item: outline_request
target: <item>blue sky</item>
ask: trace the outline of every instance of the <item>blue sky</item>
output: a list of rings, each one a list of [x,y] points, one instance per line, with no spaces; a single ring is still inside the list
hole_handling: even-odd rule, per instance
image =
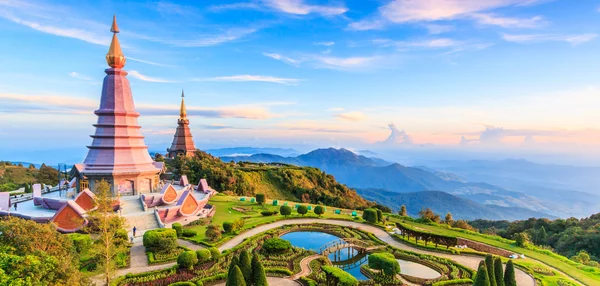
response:
[[[355,148],[370,148],[389,137],[389,122],[404,130],[414,144],[429,144],[460,148],[543,148],[553,151],[574,149],[597,151],[600,143],[599,41],[597,36],[600,23],[599,1],[537,0],[472,0],[320,1],[305,0],[207,1],[26,1],[0,0],[0,63],[0,148],[7,150],[46,149],[71,147],[83,149],[89,144],[104,75],[112,15],[116,14],[121,32],[119,36],[127,62],[126,66],[147,144],[154,150],[167,149],[174,133],[181,90],[185,90],[192,130],[199,148],[226,146],[337,146]]]

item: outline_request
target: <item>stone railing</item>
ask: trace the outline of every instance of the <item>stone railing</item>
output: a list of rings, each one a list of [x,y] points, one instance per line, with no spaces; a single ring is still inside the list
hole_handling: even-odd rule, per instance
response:
[[[495,247],[485,244],[469,240],[462,238],[458,238],[457,246],[458,245],[465,245],[470,248],[478,251],[488,253],[505,257],[508,257],[513,254],[513,252]]]
[[[155,207],[153,212],[156,220],[157,220],[157,222],[160,228],[165,228],[165,224],[162,221],[158,212],[158,209]]]

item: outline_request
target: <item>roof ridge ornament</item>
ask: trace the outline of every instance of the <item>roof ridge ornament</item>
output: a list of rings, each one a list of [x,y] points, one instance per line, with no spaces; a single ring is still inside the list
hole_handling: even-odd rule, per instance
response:
[[[117,35],[120,31],[117,24],[116,19],[116,15],[113,15],[113,20],[110,31],[114,34],[113,35],[109,49],[109,50],[106,56],[106,60],[108,65],[112,68],[123,68],[125,65],[126,59],[122,52],[119,41]]]

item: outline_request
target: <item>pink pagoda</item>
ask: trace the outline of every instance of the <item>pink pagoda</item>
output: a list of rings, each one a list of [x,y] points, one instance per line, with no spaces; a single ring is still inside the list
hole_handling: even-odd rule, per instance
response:
[[[167,155],[168,158],[174,158],[181,154],[187,156],[191,156],[195,154],[196,148],[194,144],[191,132],[189,126],[189,120],[187,117],[187,113],[184,100],[184,94],[182,90],[182,97],[180,109],[180,117],[178,120],[178,124],[171,147],[167,149],[168,154]]]
[[[144,141],[137,119],[140,115],[135,109],[131,90],[126,71],[122,69],[126,63],[126,59],[122,52],[117,36],[119,32],[115,16],[110,30],[113,34],[112,41],[106,58],[109,68],[104,71],[108,75],[104,78],[100,106],[95,112],[98,117],[95,134],[91,136],[93,140],[83,164],[75,165],[75,175],[78,179],[79,191],[87,187],[94,191],[94,182],[104,179],[110,183],[114,194],[131,195],[151,192],[157,188],[160,174],[163,170],[163,163],[154,162],[149,153]]]

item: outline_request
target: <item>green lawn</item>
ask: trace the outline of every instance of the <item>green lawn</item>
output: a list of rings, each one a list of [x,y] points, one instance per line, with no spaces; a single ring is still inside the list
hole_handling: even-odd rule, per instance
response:
[[[240,201],[239,197],[217,195],[210,199],[209,204],[216,206],[216,212],[212,219],[211,224],[215,224],[221,227],[224,221],[233,221],[244,217],[245,225],[240,232],[254,227],[260,225],[272,222],[286,218],[279,214],[271,216],[264,216],[260,213],[265,210],[278,210],[286,201],[278,201],[279,206],[273,206],[271,199],[263,206],[257,203],[251,203],[248,197],[246,201]],[[189,239],[198,243],[210,243],[216,246],[221,244],[236,235],[229,234],[223,234],[222,239],[216,242],[210,242],[205,239],[205,233],[207,225],[185,226],[186,229],[190,229],[197,232],[196,236]],[[334,214],[334,211],[340,208],[326,207],[326,212],[320,217],[325,218],[352,219],[351,211],[341,209],[343,214]],[[293,209],[296,204],[314,207],[304,216],[297,214],[296,210],[292,210],[292,215],[288,216],[287,218],[318,217],[313,211],[317,204],[306,204],[289,201],[287,201],[289,206]],[[233,208],[237,208],[252,209],[246,212],[241,212]],[[363,222],[362,217],[355,221]],[[362,215],[359,211],[358,216]]]
[[[483,243],[500,248],[509,250],[543,262],[565,273],[575,279],[587,285],[600,285],[600,269],[585,266],[585,267],[578,266],[575,262],[571,261],[566,258],[554,253],[548,254],[541,253],[534,250],[524,248],[514,245],[512,241],[496,236],[491,236],[470,232],[462,231],[434,225],[422,224],[408,220],[401,220],[401,222],[412,226],[416,228],[434,233],[451,236],[460,237]],[[550,281],[558,280],[558,276],[552,277],[546,276],[542,276],[545,277],[544,282],[548,282],[552,285],[558,285]],[[400,220],[396,218],[391,218],[391,221]],[[515,261],[521,263],[522,259]]]

